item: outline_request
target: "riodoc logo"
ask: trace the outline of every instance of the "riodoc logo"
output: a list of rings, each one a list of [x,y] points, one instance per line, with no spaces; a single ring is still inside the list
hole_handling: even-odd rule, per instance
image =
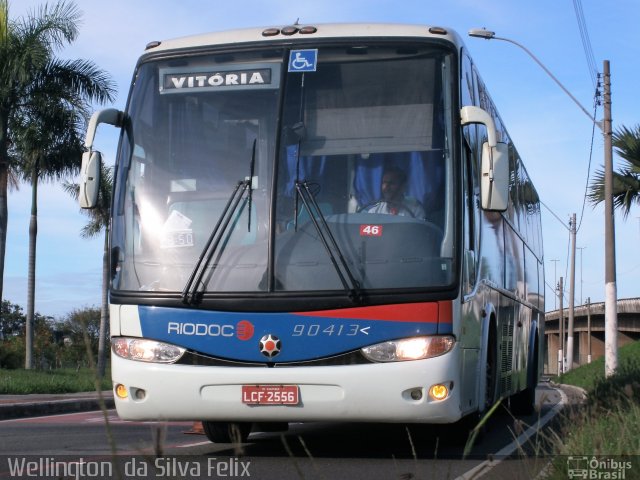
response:
[[[168,322],[167,327],[167,333],[170,335],[195,336],[222,337],[232,337],[236,336],[239,340],[245,341],[252,338],[255,330],[253,324],[246,320],[241,320],[235,325],[211,323],[210,324],[185,322]]]
[[[252,338],[254,333],[254,327],[252,323],[246,320],[241,320],[236,326],[236,334],[237,338],[243,341],[246,341]]]

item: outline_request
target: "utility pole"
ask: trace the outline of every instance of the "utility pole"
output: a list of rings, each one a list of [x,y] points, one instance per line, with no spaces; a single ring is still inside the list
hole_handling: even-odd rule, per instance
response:
[[[567,362],[566,371],[572,370],[574,347],[574,315],[575,293],[575,271],[576,237],[576,214],[573,212],[570,222],[570,238],[571,248],[569,297],[569,313],[567,339],[567,349],[566,353],[567,357]]]
[[[587,338],[588,348],[587,363],[591,363],[592,359],[591,348],[591,322],[590,297],[588,297],[586,301],[587,303],[587,332],[588,336]]]
[[[563,297],[563,277],[560,277],[558,285],[559,307],[559,340],[558,363],[558,375],[564,374],[564,338],[565,334],[564,329],[564,320]]]
[[[581,261],[580,268],[580,305],[584,305],[583,300],[583,250],[587,247],[578,247],[576,248],[580,250],[580,263]]]
[[[613,199],[613,163],[612,130],[610,67],[609,61],[605,60],[603,65],[604,113],[604,143],[605,165],[604,183],[605,217],[605,376],[608,377],[614,374],[618,364],[617,332],[618,328],[617,315],[617,297],[615,251],[614,210]]]
[[[557,289],[557,264],[559,261],[559,259],[552,259],[549,261],[554,262],[554,282]],[[554,295],[554,309],[557,309],[557,296]]]

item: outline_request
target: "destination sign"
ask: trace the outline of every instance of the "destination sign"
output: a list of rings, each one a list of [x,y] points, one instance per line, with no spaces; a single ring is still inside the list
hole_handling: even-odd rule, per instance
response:
[[[272,69],[268,68],[259,68],[228,70],[192,71],[176,71],[172,69],[161,70],[160,93],[184,93],[196,91],[207,91],[241,89],[277,88],[275,81]]]

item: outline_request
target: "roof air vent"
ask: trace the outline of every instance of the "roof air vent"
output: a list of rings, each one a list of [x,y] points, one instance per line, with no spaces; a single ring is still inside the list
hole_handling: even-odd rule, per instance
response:
[[[262,32],[262,36],[267,37],[275,36],[279,34],[280,32],[281,31],[277,28],[267,28]]]
[[[281,33],[284,35],[290,36],[293,35],[299,31],[298,27],[294,26],[287,26],[282,28]]]
[[[446,29],[441,27],[430,27],[429,30],[430,33],[435,34],[441,35],[445,35],[448,33]]]
[[[301,28],[300,27],[299,33],[302,34],[312,34],[317,32],[317,28],[313,26],[305,26]]]

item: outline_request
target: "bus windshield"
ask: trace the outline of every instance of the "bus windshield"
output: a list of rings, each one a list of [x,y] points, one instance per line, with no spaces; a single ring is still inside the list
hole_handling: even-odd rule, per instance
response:
[[[432,44],[351,44],[296,50],[282,48],[189,55],[151,59],[139,65],[132,90],[119,151],[115,188],[112,238],[113,290],[182,292],[198,270],[193,288],[204,295],[219,292],[352,292],[443,288],[454,283],[454,194],[452,150],[452,53]]]

